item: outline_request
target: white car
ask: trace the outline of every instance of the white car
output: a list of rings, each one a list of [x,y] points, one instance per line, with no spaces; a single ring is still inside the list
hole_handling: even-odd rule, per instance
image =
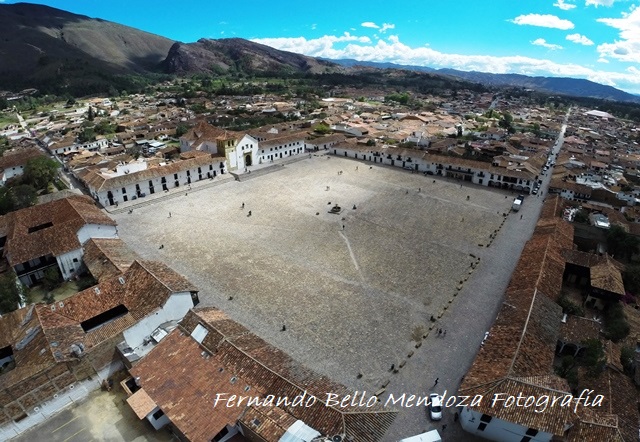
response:
[[[435,393],[431,393],[430,396],[430,403],[429,408],[430,418],[435,421],[442,420],[442,396]]]

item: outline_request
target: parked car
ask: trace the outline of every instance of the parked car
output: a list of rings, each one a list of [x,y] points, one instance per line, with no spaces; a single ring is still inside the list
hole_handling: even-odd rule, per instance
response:
[[[429,408],[430,418],[435,421],[442,420],[442,396],[435,393],[431,393],[430,396],[430,403]]]

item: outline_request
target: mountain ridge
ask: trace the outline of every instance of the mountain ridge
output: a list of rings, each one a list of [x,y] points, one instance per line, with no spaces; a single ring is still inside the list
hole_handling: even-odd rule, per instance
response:
[[[0,88],[16,88],[38,87],[47,93],[61,93],[89,94],[108,89],[124,90],[129,84],[142,85],[149,76],[237,73],[289,74],[360,73],[362,68],[407,70],[495,87],[512,86],[532,89],[551,94],[559,94],[635,103],[640,103],[640,97],[615,88],[586,80],[566,77],[531,77],[519,74],[495,74],[395,64],[390,62],[372,62],[352,60],[328,60],[280,50],[241,38],[221,39],[201,39],[192,43],[177,42],[168,38],[109,21],[85,16],[46,6],[26,3],[0,4]]]

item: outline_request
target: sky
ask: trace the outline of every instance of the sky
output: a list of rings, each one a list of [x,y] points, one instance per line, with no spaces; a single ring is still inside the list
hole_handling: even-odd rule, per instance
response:
[[[535,76],[561,76],[587,79],[640,95],[640,0],[457,0],[453,2],[442,0],[367,0],[325,0],[321,2],[246,0],[183,0],[179,2],[164,0],[49,0],[32,2],[123,24],[183,42],[192,42],[202,38],[221,38],[240,37],[280,49],[317,57],[352,59],[496,73],[516,73]],[[9,0],[0,0],[0,4],[16,3]]]

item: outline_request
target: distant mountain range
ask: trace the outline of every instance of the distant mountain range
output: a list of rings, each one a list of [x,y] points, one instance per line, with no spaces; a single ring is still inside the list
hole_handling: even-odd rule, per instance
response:
[[[40,88],[49,92],[93,93],[119,82],[120,89],[127,86],[122,79],[128,76],[163,75],[220,74],[225,72],[266,73],[341,73],[358,72],[359,67],[408,70],[464,80],[489,86],[514,86],[528,88],[553,94],[561,94],[640,103],[640,97],[610,87],[582,79],[547,77],[532,77],[514,74],[494,74],[402,65],[351,60],[327,60],[279,50],[239,38],[213,40],[203,39],[193,43],[182,43],[116,23],[75,14],[45,6],[25,3],[0,4],[0,89]]]
[[[446,75],[484,85],[501,87],[508,86],[522,87],[552,94],[559,94],[583,97],[589,97],[610,100],[640,103],[640,96],[631,94],[612,87],[593,82],[589,80],[564,77],[534,77],[517,74],[497,74],[472,71],[463,71],[445,68],[441,69],[434,69],[429,67],[409,65],[403,65],[386,62],[379,62],[359,61],[351,59],[340,59],[332,60],[326,59],[347,67],[361,66],[385,69],[400,69]]]

